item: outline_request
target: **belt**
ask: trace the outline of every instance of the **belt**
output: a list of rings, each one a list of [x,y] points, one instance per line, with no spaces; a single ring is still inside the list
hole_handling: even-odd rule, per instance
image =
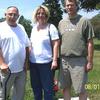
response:
[[[80,56],[72,55],[64,56],[66,55],[61,55],[61,57],[72,58],[76,58],[85,57],[87,56]]]

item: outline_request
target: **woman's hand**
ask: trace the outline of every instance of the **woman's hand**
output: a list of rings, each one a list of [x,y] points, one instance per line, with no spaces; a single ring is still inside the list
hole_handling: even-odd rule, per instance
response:
[[[56,69],[58,65],[57,64],[57,60],[53,60],[52,62],[51,69]]]

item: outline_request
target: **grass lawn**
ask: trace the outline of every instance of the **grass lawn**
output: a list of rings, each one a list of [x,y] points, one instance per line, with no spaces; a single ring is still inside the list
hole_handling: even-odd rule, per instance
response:
[[[87,86],[89,87],[87,89],[89,93],[90,100],[100,100],[100,40],[94,39],[94,66],[93,70],[89,73],[89,84]]]
[[[95,48],[94,53],[94,67],[92,71],[90,72],[89,73],[89,80],[87,86],[86,84],[86,88],[88,92],[90,100],[100,100],[100,40],[94,39],[94,50]],[[34,100],[33,97],[32,88],[31,90],[30,81],[29,73],[28,71],[27,80],[26,88],[25,95],[25,100]],[[56,93],[56,97],[57,99],[55,100],[58,100],[59,97],[63,97],[61,90],[60,90]],[[73,91],[72,94],[74,96],[76,96]]]

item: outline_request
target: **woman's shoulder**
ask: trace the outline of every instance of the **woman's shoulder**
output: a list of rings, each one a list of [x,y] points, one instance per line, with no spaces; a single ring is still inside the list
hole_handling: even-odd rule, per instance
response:
[[[56,29],[56,26],[54,24],[50,23],[48,23],[48,24],[51,30],[52,29]]]

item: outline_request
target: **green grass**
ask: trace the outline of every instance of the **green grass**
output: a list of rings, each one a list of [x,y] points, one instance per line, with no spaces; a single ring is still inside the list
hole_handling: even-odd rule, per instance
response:
[[[100,100],[100,40],[94,39],[94,67],[92,71],[90,72],[89,73],[89,81],[86,88],[87,88],[88,93],[90,100]],[[34,100],[33,97],[32,88],[31,90],[30,81],[29,73],[28,71],[27,80],[26,88],[25,95],[25,100]],[[63,97],[62,92],[60,89],[56,94],[56,98],[56,100],[59,100],[57,98],[62,97]],[[76,96],[74,92],[72,92],[72,96]]]
[[[87,89],[89,94],[90,100],[100,100],[100,40],[94,39],[94,65],[93,69],[89,74],[89,81],[90,89]]]

